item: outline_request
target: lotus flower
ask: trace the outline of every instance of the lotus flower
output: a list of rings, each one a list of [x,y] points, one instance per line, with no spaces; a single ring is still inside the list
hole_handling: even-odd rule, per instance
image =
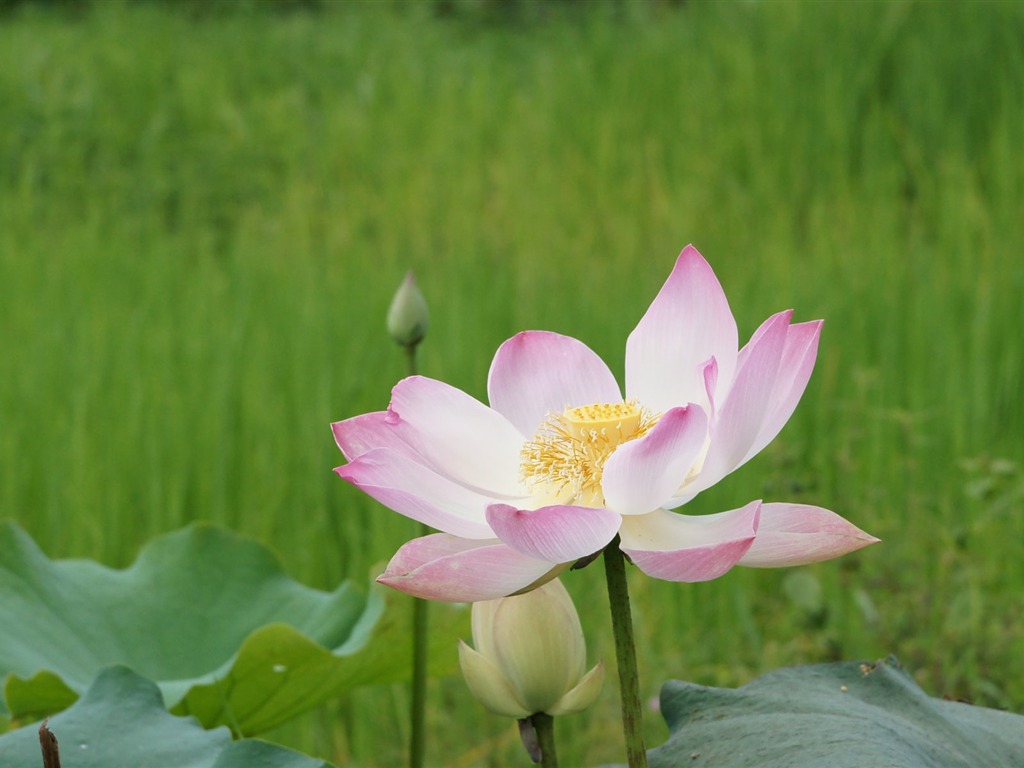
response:
[[[608,366],[580,340],[550,332],[525,331],[500,345],[487,377],[490,407],[445,383],[416,375],[396,384],[388,409],[332,424],[337,444],[349,462],[334,471],[389,508],[441,531],[409,542],[400,548],[378,581],[425,599],[465,602],[488,600],[535,588],[574,563],[603,549],[618,535],[620,549],[648,576],[691,583],[717,578],[736,565],[766,567],[805,564],[835,557],[878,541],[834,513],[816,506],[755,501],[735,510],[696,517],[672,512],[756,455],[784,426],[805,389],[816,357],[821,321],[791,323],[791,309],[769,317],[739,350],[736,324],[718,279],[695,247],[684,248],[665,284],[626,342],[625,398]]]
[[[600,693],[604,671],[602,662],[587,672],[586,667],[586,647],[578,615],[569,594],[559,580],[555,579],[526,594],[494,600],[474,603],[472,610],[472,631],[475,650],[461,641],[459,645],[460,664],[468,686],[476,699],[495,714],[524,718],[536,713],[559,715],[580,711],[588,707]]]

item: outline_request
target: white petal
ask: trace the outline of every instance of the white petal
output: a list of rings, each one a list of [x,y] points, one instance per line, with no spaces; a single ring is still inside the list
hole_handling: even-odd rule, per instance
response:
[[[738,338],[735,320],[720,284],[709,265],[693,246],[687,246],[681,253],[669,278],[627,341],[625,366],[627,398],[636,399],[655,412],[663,412],[672,407],[704,400],[703,366],[712,356],[717,360],[719,382],[728,383],[732,379],[738,348]]]
[[[547,714],[554,716],[573,713],[587,708],[595,701],[600,693],[604,679],[604,667],[603,662],[599,662],[596,666],[589,671],[576,686],[566,693],[559,701],[557,705],[547,710]]]
[[[493,538],[495,534],[485,520],[486,508],[496,500],[466,488],[407,457],[387,448],[370,450],[349,463],[335,469],[337,474],[392,510],[444,532],[465,538],[478,539]]]
[[[603,472],[602,488],[607,506],[622,515],[644,515],[662,506],[676,493],[699,454],[707,437],[707,420],[701,408],[691,404],[687,407],[677,407],[666,412],[652,430],[646,436],[619,446],[608,460]]]
[[[716,416],[711,432],[708,453],[700,474],[687,489],[691,494],[709,487],[738,467],[744,461],[771,411],[771,400],[786,339],[790,312],[786,311],[773,316],[765,321],[742,351],[735,378],[723,403],[716,402]]]
[[[461,484],[492,496],[521,497],[527,494],[519,480],[520,452],[523,440],[517,429],[501,415],[460,390],[435,380],[416,376],[402,380],[394,387],[388,414],[404,441],[412,447],[425,463]]]
[[[507,677],[490,659],[459,640],[459,659],[464,678],[473,696],[487,709],[495,714],[521,719],[532,714],[522,703]]]
[[[643,572],[653,577],[673,581],[694,582],[710,580],[719,577],[736,565],[753,543],[758,525],[761,502],[755,501],[739,509],[707,516],[687,516],[660,510],[649,515],[624,517],[620,532],[621,548]]]
[[[347,460],[351,461],[362,454],[377,448],[389,448],[410,457],[415,456],[415,452],[405,442],[388,421],[388,412],[383,411],[364,414],[331,424],[336,443]]]
[[[547,562],[528,557],[497,540],[471,540],[439,533],[411,540],[399,549],[377,581],[408,594],[430,600],[450,602],[473,602],[491,600],[527,590],[555,577],[561,568]]]
[[[505,504],[491,504],[486,511],[487,523],[499,539],[525,555],[557,564],[578,560],[600,550],[613,539],[618,530],[621,518],[619,514],[609,509],[558,505],[526,510]]]
[[[878,539],[866,533],[830,510],[810,505],[778,503],[762,505],[762,513],[756,539],[739,564],[751,567],[776,567],[802,565],[831,559],[876,543]]]
[[[822,321],[813,321],[791,325],[788,330],[778,373],[769,403],[769,411],[754,442],[749,449],[741,464],[755,455],[773,440],[791,416],[805,389],[815,364]]]
[[[488,394],[491,407],[502,414],[517,427],[524,437],[531,438],[547,416],[567,408],[604,402],[611,403],[621,400],[621,393],[612,373],[600,357],[581,342],[573,338],[550,332],[528,331],[512,337],[499,348],[492,363],[488,379]]]

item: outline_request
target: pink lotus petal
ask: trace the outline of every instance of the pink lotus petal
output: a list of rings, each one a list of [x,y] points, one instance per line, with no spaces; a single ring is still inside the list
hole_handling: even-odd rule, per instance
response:
[[[692,493],[710,486],[738,467],[744,460],[761,430],[767,416],[771,411],[770,402],[786,340],[791,312],[787,310],[772,316],[765,321],[741,352],[735,379],[724,401],[716,406],[716,418],[706,459],[700,475],[688,490]]]
[[[763,505],[757,536],[753,544],[740,561],[740,565],[752,567],[778,567],[802,565],[827,560],[852,552],[879,541],[833,512],[820,507],[798,504],[771,503]]]
[[[771,410],[741,464],[761,451],[779,432],[791,416],[805,389],[815,364],[822,320],[794,324],[789,327],[778,373],[770,400]]]
[[[612,540],[618,531],[621,519],[619,514],[608,509],[558,505],[526,510],[503,504],[493,504],[486,509],[486,521],[501,540],[525,555],[553,563],[571,562],[597,552]]]
[[[552,504],[545,483],[528,486],[521,478],[523,445],[550,414],[585,405],[620,402],[620,391],[609,368],[583,342],[554,333],[530,330],[510,339],[496,352],[487,381],[491,407],[439,381],[414,376],[396,384],[388,410],[332,424],[336,442],[350,463],[336,472],[394,510],[448,532],[410,542],[397,553],[380,581],[412,594],[443,600],[487,600],[538,586],[571,561],[592,554],[620,533],[622,549],[648,574],[671,581],[699,581],[717,577],[738,563],[759,567],[814,562],[858,549],[877,540],[834,514],[818,507],[754,502],[740,509],[700,518],[675,514],[664,509],[685,503],[757,454],[785,425],[806,387],[816,359],[821,322],[791,324],[791,310],[769,317],[740,351],[734,317],[715,273],[696,249],[688,245],[626,344],[626,395],[660,419],[646,436],[584,459],[591,478],[601,477],[600,495],[592,483],[586,487],[586,500],[604,505],[598,509]]]
[[[705,397],[701,367],[710,357],[716,357],[720,382],[727,384],[732,378],[737,355],[738,343],[736,324],[721,286],[710,266],[692,245],[688,245],[681,253],[670,276],[645,314],[627,340],[625,365],[627,398],[636,399],[656,413],[690,402],[700,402]]]
[[[706,388],[706,410],[709,426],[709,435],[714,432],[717,420],[717,413],[714,393],[717,389],[718,368],[716,358],[712,358],[703,366],[703,372]],[[661,506],[669,509],[673,509],[689,501],[699,494],[702,488],[699,484],[700,477],[706,457],[706,453],[700,460],[701,465],[695,478],[680,489],[680,494],[675,496]],[[705,442],[705,451],[710,440]]]
[[[756,536],[761,502],[755,501],[739,509],[707,516],[687,516],[661,510],[644,516],[623,518],[620,547],[642,571],[653,577],[671,581],[694,582],[710,580],[719,577],[736,565],[750,548]]]
[[[425,599],[452,602],[473,602],[491,600],[510,595],[554,577],[559,569],[548,562],[528,557],[497,540],[472,541],[444,534],[434,534],[412,540],[401,547],[377,581],[405,593]]]
[[[549,413],[561,413],[565,408],[598,403],[613,403],[622,400],[617,382],[606,364],[588,347],[576,339],[551,332],[527,331],[518,334],[505,342],[495,354],[488,377],[488,394],[491,407],[505,416],[527,438],[532,437]]]
[[[428,464],[442,474],[462,484],[491,495],[512,498],[524,496],[524,491],[519,480],[520,455],[523,439],[516,428],[501,415],[465,393],[442,382],[419,376],[403,379],[393,388],[388,417],[402,438]]]
[[[346,459],[350,461],[367,451],[377,448],[389,448],[410,457],[415,456],[414,452],[401,438],[398,432],[388,422],[389,414],[385,411],[364,414],[331,424],[336,443]]]
[[[392,510],[432,527],[454,535],[472,539],[493,538],[494,534],[485,521],[485,508],[496,500],[463,487],[409,458],[390,449],[384,448],[369,451],[348,464],[334,469],[337,474]]]
[[[652,430],[644,437],[620,445],[608,460],[603,471],[602,488],[606,505],[622,515],[645,515],[664,505],[679,489],[702,449],[707,436],[707,417],[697,405],[672,408],[664,414]]]
[[[702,366],[702,374],[704,382],[705,392],[705,396],[700,405],[705,412],[708,418],[709,424],[713,424],[715,420],[715,394],[717,390],[718,380],[718,367],[716,358],[712,357]]]

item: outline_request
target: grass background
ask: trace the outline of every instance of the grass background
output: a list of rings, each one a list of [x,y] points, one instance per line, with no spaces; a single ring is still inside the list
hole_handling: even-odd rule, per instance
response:
[[[382,330],[385,310],[406,269],[414,268],[433,312],[421,370],[482,398],[490,356],[503,339],[527,327],[582,337],[621,375],[624,340],[690,240],[710,259],[729,296],[744,340],[770,312],[794,306],[797,320],[827,318],[815,375],[790,425],[758,458],[689,505],[688,512],[716,512],[760,497],[827,505],[884,541],[840,561],[787,571],[735,571],[714,582],[689,586],[632,578],[644,689],[652,698],[667,677],[736,686],[775,666],[895,653],[931,694],[1024,712],[1024,386],[1024,5],[1013,3],[782,3],[440,4],[330,3],[281,11],[260,3],[170,5],[97,1],[89,8],[17,5],[0,19],[0,514],[19,520],[53,557],[84,556],[124,566],[148,537],[201,518],[221,522],[274,546],[293,576],[322,588],[365,575],[415,532],[416,525],[375,505],[330,473],[340,461],[328,422],[384,406],[405,362]],[[405,691],[367,688],[270,736],[343,765],[398,766],[405,744]],[[513,724],[479,710],[458,678],[433,683],[428,765],[507,766],[523,762]],[[566,766],[622,760],[613,674],[598,706],[559,722],[560,749]],[[614,659],[599,567],[566,580],[581,609],[593,658]],[[647,723],[650,744],[666,731],[653,713]]]

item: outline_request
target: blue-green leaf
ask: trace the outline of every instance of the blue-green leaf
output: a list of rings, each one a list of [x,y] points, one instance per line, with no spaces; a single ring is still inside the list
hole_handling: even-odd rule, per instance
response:
[[[128,569],[114,570],[86,560],[50,561],[24,532],[11,524],[0,526],[0,669],[7,708],[15,719],[49,714],[69,706],[104,667],[121,663],[158,684],[167,706],[176,712],[193,714],[207,727],[227,723],[239,736],[263,732],[357,685],[398,680],[408,675],[408,601],[373,587],[367,595],[346,582],[330,593],[308,588],[288,578],[273,555],[263,546],[218,528],[201,524],[152,540]],[[436,671],[448,671],[456,664],[455,639],[463,631],[467,612],[438,609],[431,638]]]
[[[329,768],[327,763],[275,745],[253,740],[233,741],[229,729],[204,730],[194,719],[172,716],[165,710],[161,693],[157,687],[125,667],[112,667],[103,671],[80,699],[68,709],[49,720],[48,727],[57,739],[63,765],[74,768]],[[0,765],[16,768],[38,768],[42,763],[37,723],[0,736]]]
[[[651,768],[701,767],[734,768],[862,768],[869,765],[890,768],[970,768],[1024,765],[1024,716],[928,697],[893,659],[872,663],[849,662],[797,667],[773,671],[737,689],[717,689],[674,680],[662,687],[661,709],[672,734],[664,745],[649,752]]]

